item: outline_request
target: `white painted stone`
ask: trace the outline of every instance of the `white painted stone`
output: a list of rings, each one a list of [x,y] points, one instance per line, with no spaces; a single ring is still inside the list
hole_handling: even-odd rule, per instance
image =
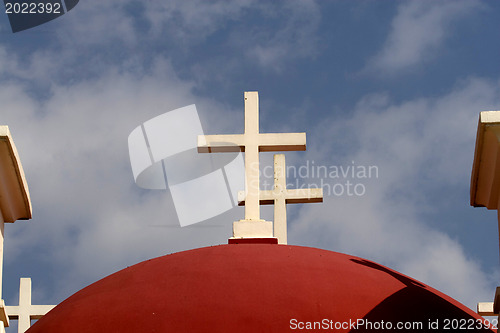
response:
[[[258,221],[252,220],[251,222],[246,220],[242,220],[233,222],[233,238],[273,238],[273,223],[269,221],[262,220]]]
[[[27,183],[18,153],[9,130],[8,126],[0,126],[0,208],[5,222],[14,222],[21,219],[30,219],[32,215],[30,198]]]
[[[476,143],[471,181],[471,190],[470,194],[471,200],[471,205],[475,207],[485,207],[489,209],[498,209],[499,196],[500,190],[500,111],[488,111],[480,113],[479,121],[476,139]]]
[[[54,305],[31,305],[31,278],[22,278],[20,279],[19,302],[19,306],[6,306],[7,311],[9,319],[18,320],[18,333],[23,333],[28,330],[31,325],[31,320],[35,320],[39,319],[56,306]]]
[[[499,315],[494,312],[494,303],[492,302],[481,302],[477,304],[477,313],[482,316],[492,316]]]

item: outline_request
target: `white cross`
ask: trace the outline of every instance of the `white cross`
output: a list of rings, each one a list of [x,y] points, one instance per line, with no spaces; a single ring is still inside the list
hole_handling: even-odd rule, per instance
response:
[[[274,237],[278,237],[278,244],[287,244],[287,225],[286,204],[302,203],[323,202],[323,192],[321,188],[287,189],[286,176],[286,171],[285,154],[274,154],[274,181],[273,190],[264,190],[260,191],[260,205],[274,204]],[[244,192],[239,192],[238,197],[239,205],[244,204],[245,200],[244,196]]]
[[[260,217],[259,194],[259,152],[270,151],[282,151],[305,150],[306,146],[306,133],[259,133],[259,101],[257,92],[245,92],[245,127],[244,134],[228,135],[214,135],[198,136],[198,152],[206,153],[213,152],[230,152],[245,151],[245,189],[246,193],[245,216],[245,221],[262,221]]]
[[[18,320],[18,333],[23,333],[30,328],[31,324],[31,320],[35,320],[39,319],[56,306],[54,305],[31,305],[31,278],[22,278],[20,279],[19,302],[19,306],[6,306],[6,310],[10,319]]]

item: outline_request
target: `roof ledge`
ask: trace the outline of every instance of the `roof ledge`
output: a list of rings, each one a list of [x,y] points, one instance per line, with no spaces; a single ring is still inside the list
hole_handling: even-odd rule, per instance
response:
[[[4,222],[14,222],[17,220],[30,219],[32,215],[31,203],[27,184],[24,173],[18,153],[9,130],[8,126],[0,126],[0,209]]]
[[[498,209],[498,205],[500,188],[500,111],[485,111],[480,113],[476,140],[476,144],[471,179],[470,205],[476,207],[485,207],[489,209]]]

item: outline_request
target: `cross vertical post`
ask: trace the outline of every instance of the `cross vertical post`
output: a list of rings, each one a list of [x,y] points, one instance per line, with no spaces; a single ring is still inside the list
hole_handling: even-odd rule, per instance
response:
[[[274,236],[278,238],[278,243],[287,244],[287,230],[286,197],[286,178],[285,159],[285,155],[281,154],[277,154],[273,156],[274,164],[274,179],[273,194],[275,195],[274,200]]]
[[[245,206],[245,220],[260,220],[259,193],[260,184],[259,177],[259,148],[258,144],[259,134],[259,102],[257,93],[245,92],[245,128],[244,132],[245,138],[245,180],[247,195],[247,201],[248,205]]]
[[[31,321],[29,308],[31,305],[31,288],[32,286],[30,278],[20,278],[19,301],[18,324],[18,332],[21,333],[25,332],[31,325]]]

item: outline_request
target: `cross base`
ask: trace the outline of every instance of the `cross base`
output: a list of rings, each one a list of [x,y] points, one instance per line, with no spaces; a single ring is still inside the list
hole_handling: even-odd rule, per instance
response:
[[[495,293],[494,302],[482,302],[477,304],[477,313],[482,316],[499,316],[500,319],[500,317],[499,312],[500,314],[500,287],[497,287]]]
[[[240,220],[233,223],[233,238],[274,238],[273,233],[273,224],[271,221],[259,220]]]

